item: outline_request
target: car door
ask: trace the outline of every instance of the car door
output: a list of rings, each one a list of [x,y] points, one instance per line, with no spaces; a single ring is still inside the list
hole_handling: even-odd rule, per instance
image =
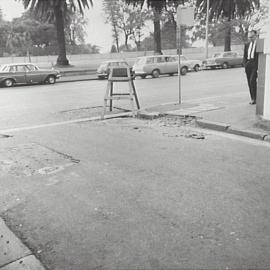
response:
[[[176,56],[168,56],[170,57],[166,57],[167,63],[167,73],[171,74],[179,72],[178,71],[178,60]]]
[[[229,66],[234,66],[236,62],[235,61],[235,57],[233,53],[231,52],[226,52],[225,54],[224,52],[225,60],[224,62],[228,63]]]
[[[147,74],[151,74],[152,72],[156,67],[155,61],[155,57],[147,57],[147,58],[144,65],[143,64],[143,69],[146,73]]]
[[[12,76],[18,84],[26,83],[26,70],[24,65],[13,65],[15,66],[10,66],[10,71],[12,74]]]
[[[235,61],[236,65],[237,65],[241,66],[243,61],[243,56],[242,56],[237,52],[235,52]]]
[[[161,74],[165,74],[168,73],[167,70],[167,63],[164,56],[159,56],[155,58],[156,69],[158,69],[159,70]]]
[[[26,82],[30,84],[31,83],[40,83],[42,81],[42,77],[46,75],[47,74],[42,74],[42,73],[35,65],[29,64],[27,65],[25,65],[26,73]]]

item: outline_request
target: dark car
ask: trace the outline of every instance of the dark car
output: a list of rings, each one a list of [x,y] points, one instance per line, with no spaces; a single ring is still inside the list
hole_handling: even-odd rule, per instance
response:
[[[118,67],[127,66],[131,69],[130,70],[133,77],[133,74],[132,67],[128,65],[128,63],[124,60],[118,59],[116,60],[109,60],[101,63],[97,70],[97,75],[99,79],[104,79],[108,78],[110,72],[110,68],[113,67]]]
[[[217,68],[222,68],[226,69],[226,68],[238,66],[242,66],[243,56],[237,52],[231,51],[227,51],[229,52],[223,52],[214,54],[214,56],[203,61],[203,64],[204,68],[212,68],[210,69]]]
[[[41,69],[35,65],[31,63],[11,63],[13,64],[9,64],[1,65],[0,70],[0,83],[1,85],[6,87],[10,87],[16,84],[24,84],[45,83],[54,84],[56,81],[56,79],[60,78],[60,73],[58,70],[50,69]]]

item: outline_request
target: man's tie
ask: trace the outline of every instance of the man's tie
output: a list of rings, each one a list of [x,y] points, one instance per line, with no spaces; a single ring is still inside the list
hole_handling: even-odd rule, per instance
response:
[[[254,58],[252,57],[253,55],[253,51],[254,47],[253,49],[254,43],[255,42],[251,42],[249,50],[249,59],[250,59]]]

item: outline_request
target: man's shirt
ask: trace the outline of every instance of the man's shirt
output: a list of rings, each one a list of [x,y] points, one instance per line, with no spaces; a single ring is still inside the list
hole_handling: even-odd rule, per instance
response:
[[[250,42],[248,49],[248,54],[247,58],[248,60],[253,59],[254,59],[256,46],[256,39],[254,42]]]

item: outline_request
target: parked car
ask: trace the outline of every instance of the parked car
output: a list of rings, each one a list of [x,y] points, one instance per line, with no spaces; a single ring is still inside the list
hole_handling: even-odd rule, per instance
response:
[[[222,68],[226,69],[226,68],[238,66],[242,66],[243,56],[238,53],[238,52],[233,51],[229,51],[227,52],[223,52],[214,54],[212,58],[207,59],[203,61],[203,64],[204,68],[211,68],[209,69],[218,68]]]
[[[7,87],[11,87],[16,84],[26,84],[41,83],[45,83],[54,84],[56,81],[56,79],[60,78],[60,72],[56,70],[52,69],[41,69],[35,65],[31,63],[11,63],[13,64],[9,64],[1,65],[0,70],[0,84],[3,86]]]
[[[162,74],[167,74],[171,76],[178,73],[178,55],[153,55],[155,56],[150,56],[138,57],[133,67],[133,71],[135,72],[135,76],[139,76],[144,79],[146,76],[150,75],[154,78],[158,78]],[[194,60],[189,60],[185,57],[181,55],[181,75],[185,75],[190,70],[194,70],[198,71],[201,63],[202,62]]]
[[[200,70],[202,66],[202,62],[201,60],[197,60],[189,59],[185,56],[183,55],[182,54],[180,59],[182,64],[183,63],[188,67],[189,71],[193,71],[197,72],[200,71]]]
[[[102,62],[99,66],[97,70],[97,77],[100,79],[104,79],[108,78],[110,72],[110,68],[113,67],[119,67],[125,65],[129,67],[132,75],[133,71],[132,73],[132,67],[128,65],[127,61],[119,59],[116,60],[110,60]]]

